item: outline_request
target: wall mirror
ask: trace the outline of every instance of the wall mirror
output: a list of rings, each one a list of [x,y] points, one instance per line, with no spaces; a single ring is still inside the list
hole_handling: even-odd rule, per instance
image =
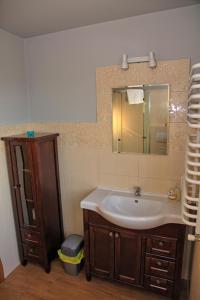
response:
[[[169,84],[156,84],[150,85],[144,84],[146,85],[134,86],[129,86],[121,88],[114,88],[112,91],[112,136],[113,152],[119,153],[124,152],[128,152],[150,154],[167,155],[168,151],[168,137],[169,115]]]

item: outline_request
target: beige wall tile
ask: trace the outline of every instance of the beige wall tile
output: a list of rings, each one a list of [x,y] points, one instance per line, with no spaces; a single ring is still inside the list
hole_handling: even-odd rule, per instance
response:
[[[112,153],[112,149],[109,147],[104,148],[100,149],[99,154],[99,172],[102,173],[115,174],[117,171],[117,165],[118,155]]]
[[[181,60],[165,61],[159,61],[157,68],[153,69],[148,68],[146,63],[137,64],[133,64],[129,65],[128,71],[121,70],[120,66],[114,66],[98,68],[96,71],[97,85],[99,87],[104,87],[104,91],[108,86],[113,88],[118,87],[129,85],[161,83],[169,83],[172,91],[183,91],[188,89],[189,65],[189,59],[179,59]]]
[[[188,131],[186,123],[170,123],[169,130],[169,154],[170,154],[175,151],[176,152],[184,152],[186,148],[186,143],[187,131]]]
[[[187,95],[188,95],[186,91],[182,91],[184,92],[171,92],[170,95],[169,103],[170,105],[169,110],[170,114],[169,115],[171,124],[172,123],[177,123],[177,122],[181,123],[185,123],[187,120],[187,102],[188,98]]]
[[[150,178],[170,180],[179,180],[182,175],[183,175],[184,171],[184,153],[182,152],[174,152],[174,155],[164,156],[149,155],[147,156],[144,155],[139,157],[139,177],[142,178]]]
[[[169,188],[175,187],[173,186],[178,185],[179,187],[180,181],[178,180],[170,180],[150,178],[139,178],[139,184],[144,192],[147,192],[152,191],[150,192],[155,193],[165,194],[171,189]]]
[[[62,163],[65,164],[65,168],[69,170],[70,172],[72,171],[76,171],[87,170],[91,172],[97,172],[98,168],[98,164],[99,152],[98,148],[94,148],[86,146],[85,147],[84,145],[79,147],[75,146],[61,146],[60,145],[59,150],[62,154],[60,158],[61,161],[62,159]]]
[[[139,173],[139,166],[138,155],[126,154],[115,154],[118,156],[117,167],[117,174],[120,175],[125,175],[133,177],[138,177]]]
[[[104,173],[100,173],[99,181],[99,185],[102,186],[106,186],[111,188],[120,189],[133,189],[133,186],[137,186],[138,184],[138,177],[134,177],[124,176],[117,175]]]
[[[65,235],[73,232],[78,233],[82,232],[82,211],[80,207],[80,201],[85,197],[93,190],[97,187],[99,182],[98,177],[97,170],[94,172],[92,172],[88,169],[83,169],[70,172],[70,180],[67,182],[63,182],[61,188],[61,192],[63,207],[64,225],[65,231]]]
[[[112,153],[110,148],[100,149],[100,159],[99,164],[101,174],[102,173],[113,174],[117,175],[130,176],[138,177],[138,157],[137,155],[127,154],[122,154]]]

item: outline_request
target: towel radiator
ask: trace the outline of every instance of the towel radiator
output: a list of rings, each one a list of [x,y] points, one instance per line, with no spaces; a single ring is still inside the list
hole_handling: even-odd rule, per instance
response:
[[[193,228],[193,233],[188,235],[188,239],[193,241],[200,240],[200,63],[196,63],[191,68],[190,81],[188,103],[188,111],[187,116],[188,130],[187,139],[185,175],[182,181],[182,216],[183,222]]]

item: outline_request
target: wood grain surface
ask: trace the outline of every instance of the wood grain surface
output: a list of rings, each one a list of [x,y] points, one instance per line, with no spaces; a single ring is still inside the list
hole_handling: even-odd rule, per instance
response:
[[[54,261],[52,264],[52,271],[49,275],[45,273],[39,265],[29,264],[26,267],[20,266],[0,285],[0,299],[13,300],[91,300],[135,300],[166,300],[166,298],[152,293],[143,291],[143,290],[125,285],[114,283],[104,280],[93,278],[91,282],[87,282],[83,271],[76,277],[65,274],[59,261]]]

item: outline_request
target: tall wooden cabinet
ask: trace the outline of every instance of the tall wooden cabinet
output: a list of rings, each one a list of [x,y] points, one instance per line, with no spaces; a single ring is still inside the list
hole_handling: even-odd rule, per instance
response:
[[[29,260],[40,264],[45,268],[46,272],[50,272],[50,262],[55,257],[63,239],[63,230],[62,213],[60,195],[59,174],[57,148],[57,138],[58,134],[45,134],[37,133],[34,138],[29,138],[25,135],[22,135],[2,138],[5,143],[8,169],[12,198],[13,209],[14,213],[17,236],[21,263],[25,265]]]

